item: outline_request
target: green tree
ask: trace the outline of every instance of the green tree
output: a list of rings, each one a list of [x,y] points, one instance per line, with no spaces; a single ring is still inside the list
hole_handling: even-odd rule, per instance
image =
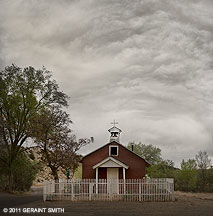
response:
[[[13,171],[12,166],[21,148],[25,142],[31,135],[33,128],[33,118],[40,110],[51,105],[67,106],[67,97],[64,93],[60,91],[56,81],[51,78],[51,73],[44,68],[40,70],[37,70],[30,66],[22,69],[14,65],[6,67],[3,71],[0,72],[0,128],[1,140],[5,148],[1,148],[0,159],[8,169],[9,182],[8,189],[12,191]],[[5,150],[8,156],[8,161],[3,156]]]
[[[197,168],[197,164],[195,159],[188,159],[187,161],[183,160],[182,159],[181,165],[181,169],[184,170],[195,170]]]
[[[196,169],[197,165],[196,160],[192,159],[188,159],[187,161],[183,160],[182,159],[181,166],[181,170],[178,170],[176,173],[176,178],[175,176],[176,184],[176,188],[177,190],[190,191],[194,191],[196,190],[197,178],[197,174]]]
[[[176,169],[174,167],[174,162],[170,160],[163,160],[157,164],[155,164],[151,166],[148,168],[147,169],[147,173],[150,177],[155,178],[172,178],[174,177],[174,173]]]
[[[38,163],[34,161],[32,163],[29,159],[23,152],[19,152],[12,165],[13,181],[13,186],[12,184],[13,190],[20,191],[28,191],[30,188],[32,184],[35,179],[39,167]],[[8,167],[2,166],[0,166],[0,189],[2,190],[6,190],[8,187],[8,177],[9,179],[8,172]],[[4,159],[7,160],[10,158],[6,155],[4,155]]]
[[[134,152],[145,159],[146,160],[152,164],[157,164],[161,162],[162,161],[161,154],[161,149],[154,146],[150,144],[149,145],[143,144],[140,142],[138,143],[130,142],[127,147],[128,149],[132,150],[132,145],[134,150]]]
[[[206,191],[213,193],[211,192],[213,192],[213,169],[211,166],[211,168],[207,170],[207,182],[208,186],[206,187]]]

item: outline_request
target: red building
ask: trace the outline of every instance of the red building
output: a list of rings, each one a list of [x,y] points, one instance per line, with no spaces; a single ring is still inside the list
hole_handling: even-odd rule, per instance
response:
[[[83,157],[82,161],[82,179],[94,179],[98,180],[99,179],[142,179],[145,175],[146,167],[150,165],[146,160],[139,156],[135,153],[119,143],[119,139],[121,130],[114,125],[113,127],[109,129],[110,134],[111,134],[109,143]]]

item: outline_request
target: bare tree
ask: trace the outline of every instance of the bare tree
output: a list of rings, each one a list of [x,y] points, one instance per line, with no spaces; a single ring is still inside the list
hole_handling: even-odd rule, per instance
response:
[[[201,152],[203,151],[199,151],[197,155],[195,157],[197,162],[198,168],[203,169],[208,169],[210,167],[211,163],[211,158],[210,160],[206,151]]]
[[[201,186],[203,191],[205,188],[205,187],[207,180],[207,169],[210,167],[211,163],[211,158],[210,160],[206,151],[199,151],[197,155],[195,156],[197,163],[197,165],[200,170]]]

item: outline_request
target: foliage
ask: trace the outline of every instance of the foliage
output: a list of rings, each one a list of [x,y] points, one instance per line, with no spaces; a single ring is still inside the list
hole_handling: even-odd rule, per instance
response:
[[[208,173],[207,169],[210,167],[211,163],[211,161],[208,156],[207,152],[203,151],[204,152],[200,151],[199,151],[197,155],[195,156],[199,170],[198,171],[198,187],[200,191],[205,191],[206,189],[206,187],[208,183],[207,181],[208,177]]]
[[[183,160],[181,164],[181,170],[176,170],[175,175],[175,186],[176,190],[188,191],[199,192],[213,192],[213,169],[208,167],[210,167],[210,159],[208,158],[208,154],[205,152],[200,151],[195,157],[197,159],[189,159],[186,161]]]
[[[77,142],[75,137],[72,133],[68,126],[71,121],[68,114],[64,111],[63,111],[57,106],[53,106],[46,109],[42,109],[38,115],[34,119],[34,132],[33,134],[35,142],[41,147],[43,156],[42,158],[43,162],[49,166],[56,181],[59,180],[58,171],[61,167],[65,174],[68,169],[72,177],[79,164],[81,156],[76,153],[80,148],[83,144],[81,142]]]
[[[38,163],[34,161],[32,163],[29,159],[24,153],[20,152],[19,152],[12,165],[12,171],[13,175],[12,176],[13,180],[12,189],[16,191],[25,191],[29,190],[35,178],[38,171]],[[8,167],[2,166],[0,168],[0,189],[3,190],[9,190],[8,177],[9,179],[8,170],[9,172]],[[8,155],[4,155],[4,159],[8,161]]]
[[[151,145],[146,145],[139,142],[138,144],[131,141],[128,145],[128,149],[132,150],[132,144],[135,153],[139,155],[148,161],[152,163],[152,165],[146,169],[146,172],[150,178],[174,178],[175,182],[175,189],[183,191],[204,192],[213,192],[213,168],[209,169],[211,164],[211,161],[208,156],[207,152],[200,151],[195,157],[195,159],[182,160],[181,165],[181,169],[174,168],[174,162],[170,160],[163,160],[161,157],[161,150]]]
[[[1,139],[2,143],[6,146],[6,150],[8,154],[8,160],[5,161],[3,157],[0,157],[1,162],[8,168],[9,182],[10,190],[13,183],[12,180],[12,167],[15,160],[22,146],[28,137],[30,137],[33,130],[33,119],[38,112],[45,107],[47,107],[50,105],[67,106],[67,96],[63,92],[59,91],[56,81],[51,79],[51,73],[44,68],[41,70],[37,70],[30,66],[22,69],[14,65],[6,67],[3,71],[0,72],[0,129]]]
[[[79,165],[74,174],[73,178],[76,179],[81,179],[82,177],[82,164],[79,164]]]
[[[213,168],[211,168],[207,170],[207,184],[205,188],[206,193],[207,192],[211,192],[212,194],[213,190]]]
[[[152,164],[157,164],[161,162],[162,161],[161,154],[161,149],[158,148],[150,144],[148,145],[142,144],[140,141],[138,144],[133,142],[130,142],[127,147],[128,149],[132,150],[132,146],[133,144],[134,152],[137,154],[142,157],[146,160]]]
[[[192,159],[188,159],[187,161],[183,160],[182,159],[181,165],[181,169],[184,170],[194,170],[198,167],[197,166],[196,160]]]
[[[176,173],[175,177],[176,183],[176,190],[189,191],[194,191],[196,190],[197,178],[196,168],[197,166],[196,161],[193,159],[189,159],[186,161],[182,160],[181,165],[181,170],[177,170]]]
[[[30,152],[29,157],[30,159],[35,160],[35,156],[34,156],[33,152]]]
[[[175,169],[174,166],[174,162],[170,160],[163,160],[157,164],[152,165],[151,167],[147,168],[147,173],[150,177],[155,178],[172,178],[174,177],[174,173]]]

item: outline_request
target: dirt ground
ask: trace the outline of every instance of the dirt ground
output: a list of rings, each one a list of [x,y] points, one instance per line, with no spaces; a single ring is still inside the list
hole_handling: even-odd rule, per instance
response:
[[[26,206],[22,205],[21,208],[27,207],[38,208],[64,208],[64,213],[45,213],[24,214],[27,215],[55,215],[88,216],[126,216],[134,216],[138,215],[143,216],[145,215],[150,216],[160,216],[164,215],[169,216],[213,216],[213,194],[195,193],[191,193],[175,192],[175,202],[112,202],[99,202],[95,201],[87,202],[79,202],[63,201],[45,202],[39,201],[31,203]]]

